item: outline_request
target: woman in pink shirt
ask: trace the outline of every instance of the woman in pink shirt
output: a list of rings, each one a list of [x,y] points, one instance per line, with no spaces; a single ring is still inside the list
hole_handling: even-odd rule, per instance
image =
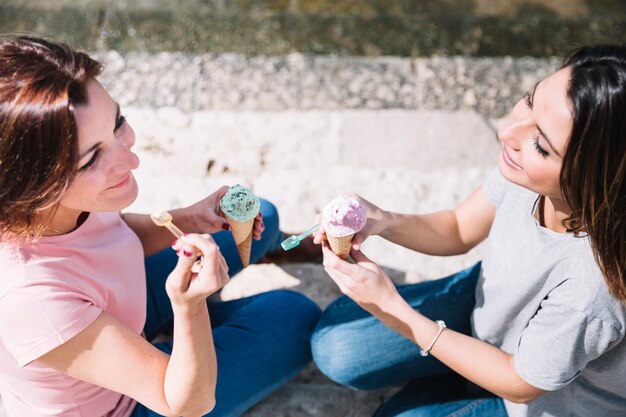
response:
[[[154,226],[147,215],[119,213],[136,199],[138,188],[132,173],[140,161],[131,151],[136,136],[122,115],[119,106],[96,79],[103,67],[95,60],[64,45],[33,37],[19,37],[0,41],[0,377],[0,391],[8,416],[201,416],[237,416],[297,374],[310,360],[309,337],[320,315],[319,307],[302,295],[287,291],[276,291],[229,302],[206,302],[207,297],[221,288],[241,265],[232,238],[221,229],[228,227],[217,204],[226,190],[225,186],[192,206],[170,211],[182,230],[201,232],[184,236],[169,249],[172,238],[167,230]],[[281,238],[275,207],[264,201],[254,226],[253,262],[275,249]],[[172,341],[152,344],[150,340],[162,332],[172,331]],[[199,268],[191,269],[200,254],[204,258]]]

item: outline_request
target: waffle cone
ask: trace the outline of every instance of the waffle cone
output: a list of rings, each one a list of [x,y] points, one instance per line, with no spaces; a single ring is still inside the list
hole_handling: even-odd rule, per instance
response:
[[[248,266],[250,261],[250,256],[253,232],[254,218],[251,219],[245,222],[239,222],[227,217],[227,220],[230,226],[233,237],[244,268]]]
[[[354,234],[338,237],[328,236],[327,234],[327,239],[329,243],[331,248],[336,255],[343,259],[347,258],[349,254],[352,245],[351,245]]]

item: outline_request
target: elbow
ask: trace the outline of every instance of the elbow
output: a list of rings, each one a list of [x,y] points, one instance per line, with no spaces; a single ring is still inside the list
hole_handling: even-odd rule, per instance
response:
[[[203,415],[210,413],[214,409],[216,405],[216,401],[215,397],[212,397],[212,398],[208,400],[205,406],[205,410],[200,414]]]
[[[197,404],[197,406],[192,410],[187,410],[183,413],[177,415],[181,416],[196,416],[200,417],[206,415],[214,409],[216,405],[216,401],[215,396],[211,396],[204,399],[201,404]]]
[[[216,401],[215,398],[214,398],[206,400],[201,409],[199,409],[196,413],[188,414],[180,414],[183,415],[192,415],[203,416],[209,413],[214,409],[216,405]]]
[[[215,407],[216,403],[215,399],[203,401],[203,404],[199,404],[193,407],[194,408],[188,407],[182,408],[179,410],[173,410],[166,415],[169,417],[192,416],[200,417],[205,415],[212,411]]]
[[[525,392],[513,393],[502,397],[511,402],[519,404],[527,404],[533,401],[542,395],[544,391],[538,392]]]
[[[171,409],[167,416],[170,417],[191,416],[195,416],[200,417],[206,415],[214,409],[216,405],[216,400],[214,395],[204,397],[201,401],[195,401],[194,405],[188,404],[185,406],[179,407],[175,409]]]

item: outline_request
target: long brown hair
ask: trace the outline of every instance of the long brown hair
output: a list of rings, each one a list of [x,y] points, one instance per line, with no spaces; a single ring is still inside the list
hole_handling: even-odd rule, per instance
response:
[[[570,66],[572,71],[567,92],[573,107],[573,127],[560,173],[561,189],[567,201],[574,210],[568,221],[572,231],[584,231],[589,236],[595,257],[610,291],[623,302],[626,302],[626,47],[602,45],[575,50],[564,62],[564,66]]]
[[[75,51],[65,44],[57,44],[41,38],[22,36],[0,40],[0,236],[4,239],[14,239],[19,240],[35,238],[41,234],[45,225],[39,224],[38,213],[44,208],[54,206],[75,176],[78,160],[78,142],[74,106],[87,103],[86,83],[101,73],[102,65],[84,53]]]

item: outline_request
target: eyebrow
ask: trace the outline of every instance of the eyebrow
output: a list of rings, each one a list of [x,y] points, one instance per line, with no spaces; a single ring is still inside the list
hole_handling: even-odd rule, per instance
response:
[[[537,123],[537,128],[539,132],[544,138],[554,153],[560,157],[562,157],[559,153],[555,148],[552,143],[548,137],[540,127]],[[536,89],[540,82],[537,82],[533,88],[533,90],[531,96],[531,103],[534,103],[534,97]]]
[[[88,149],[79,155],[79,160],[81,159],[96,149],[101,145],[101,142],[97,142]],[[119,120],[120,114],[121,112],[119,103],[116,103],[116,114],[114,123],[114,127],[117,123],[118,118]]]

